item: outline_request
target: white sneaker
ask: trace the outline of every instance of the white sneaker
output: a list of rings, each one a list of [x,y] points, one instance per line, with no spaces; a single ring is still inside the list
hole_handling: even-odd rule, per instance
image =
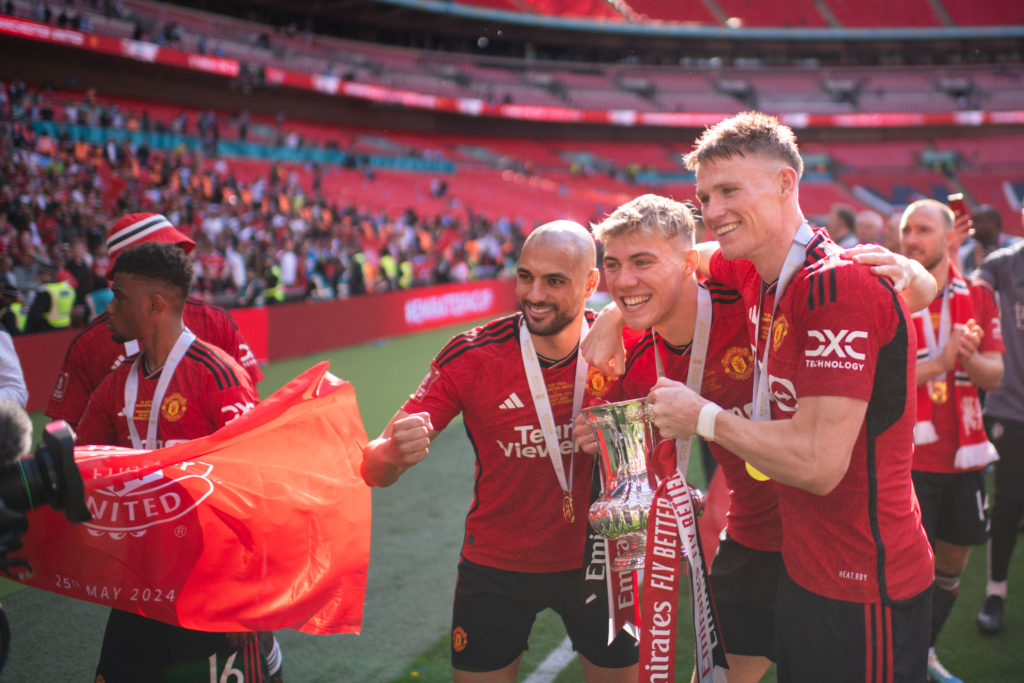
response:
[[[964,683],[960,678],[953,675],[940,663],[935,652],[934,648],[930,648],[928,653],[927,674],[928,681],[935,683]]]

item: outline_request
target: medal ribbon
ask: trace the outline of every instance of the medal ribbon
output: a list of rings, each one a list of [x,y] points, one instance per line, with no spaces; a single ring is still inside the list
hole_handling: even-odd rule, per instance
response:
[[[767,366],[772,339],[772,330],[775,312],[787,286],[806,259],[806,247],[814,235],[808,223],[804,221],[795,235],[777,282],[772,308],[772,312],[766,334],[765,345],[761,360],[757,360],[757,345],[760,339],[763,300],[766,293],[764,289],[755,314],[754,373],[754,386],[752,420],[770,420],[771,416]],[[768,480],[766,476],[748,463],[746,468],[750,476],[758,480]]]
[[[125,412],[133,448],[157,449],[157,438],[159,411],[168,386],[176,368],[191,345],[196,339],[196,335],[186,328],[184,328],[175,343],[163,367],[155,390],[150,408],[145,444],[141,440],[136,427],[134,418],[138,392],[139,378],[142,354],[136,358],[129,372],[124,391]]]
[[[938,339],[935,333],[929,308],[924,309],[914,314],[915,317],[920,317],[927,351],[927,359],[932,360],[938,357],[947,343],[952,331],[950,301],[952,294],[952,271],[948,277],[946,286],[943,291],[939,324]],[[934,396],[934,382],[939,378],[937,377],[927,382],[927,391],[930,396]],[[945,379],[939,381],[945,385]]]
[[[696,393],[700,394],[710,336],[712,317],[712,307],[710,293],[704,286],[698,286],[697,313],[687,375],[686,385]],[[675,444],[676,452],[676,468],[685,481],[693,435],[686,440],[677,439]],[[655,338],[655,355],[656,373],[659,378],[665,376],[663,363],[657,343],[657,334],[652,328],[652,334]]]
[[[648,523],[643,596],[643,609],[640,662],[641,680],[675,680],[674,670],[678,595],[681,551],[688,561],[692,615],[696,644],[697,673],[700,683],[712,683],[715,663],[725,665],[725,655],[720,643],[697,527],[697,522],[685,477],[693,438],[675,440],[675,469],[658,486]],[[704,287],[699,287],[697,314],[687,373],[686,385],[698,394],[701,390],[712,321],[711,293]],[[655,357],[657,376],[664,377],[664,366],[655,342]]]
[[[546,385],[535,348],[524,318],[520,327],[520,341],[523,364],[548,454],[558,482],[564,493],[563,513],[570,524],[575,520],[570,517],[572,511],[572,491],[571,486],[573,457],[571,453],[569,475],[567,480],[555,423]],[[582,357],[582,352],[578,345],[577,353],[570,425],[578,414],[582,404],[583,392],[588,372],[588,365]],[[589,327],[584,315],[580,332],[580,347],[588,332]],[[565,504],[569,506],[566,514]]]

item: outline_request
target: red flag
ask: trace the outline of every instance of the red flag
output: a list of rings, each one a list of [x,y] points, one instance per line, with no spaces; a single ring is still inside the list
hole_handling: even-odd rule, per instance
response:
[[[299,376],[249,412],[209,436],[154,451],[101,447],[76,448],[76,462],[81,470],[92,521],[76,526],[48,507],[32,511],[20,554],[30,561],[35,572],[24,584],[106,605],[195,630],[225,632],[294,629],[314,634],[358,632],[361,622],[370,549],[371,493],[359,473],[366,438],[352,386],[329,375],[323,362]]]

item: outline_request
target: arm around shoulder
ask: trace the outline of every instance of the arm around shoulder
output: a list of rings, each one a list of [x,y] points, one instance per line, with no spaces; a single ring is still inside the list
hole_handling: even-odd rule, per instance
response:
[[[711,277],[710,268],[710,262],[712,257],[719,249],[719,243],[716,241],[706,241],[694,244],[694,250],[697,251],[699,258],[697,272],[701,277]]]
[[[937,284],[934,278],[923,265],[917,261],[891,251],[879,245],[858,245],[845,251],[855,262],[870,266],[871,273],[889,279],[912,313],[922,310],[930,304],[937,294]]]
[[[602,309],[581,345],[581,351],[585,360],[609,377],[621,376],[625,369],[625,350],[622,339],[624,323],[622,314],[614,301]]]
[[[927,308],[937,295],[937,284],[933,276],[917,260],[907,259],[911,272],[910,283],[901,291],[901,295],[911,312],[916,312]]]

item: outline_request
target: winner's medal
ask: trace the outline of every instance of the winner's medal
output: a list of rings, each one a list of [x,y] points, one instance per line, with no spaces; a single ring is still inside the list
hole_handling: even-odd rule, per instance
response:
[[[520,326],[520,342],[523,365],[531,393],[539,424],[555,475],[563,494],[561,505],[563,519],[569,524],[573,524],[575,520],[574,503],[572,494],[574,447],[570,454],[570,465],[567,477],[562,459],[556,426],[540,364],[531,336],[524,319]],[[580,343],[577,347],[577,356],[570,423],[580,411],[588,368],[579,348],[589,329],[585,316],[581,322]]]
[[[748,462],[744,464],[747,472],[750,477],[758,481],[767,481],[771,478],[769,477],[758,470]]]
[[[776,289],[764,344],[764,350],[759,362],[756,356],[761,334],[763,316],[762,307],[768,288],[767,284],[762,280],[761,292],[754,318],[754,382],[752,410],[752,420],[771,420],[771,397],[768,378],[768,359],[773,340],[773,330],[776,310],[789,283],[801,268],[806,257],[806,246],[813,237],[813,231],[805,220],[796,233],[776,282]],[[750,477],[757,481],[766,481],[770,478],[747,462],[745,469]]]
[[[938,330],[934,329],[935,315],[927,310],[916,313],[914,317],[920,319],[928,359],[937,359],[948,342],[952,329],[950,303],[952,288],[952,278],[943,289],[941,307],[938,319]],[[942,374],[930,382],[929,386],[931,399],[934,404],[945,404],[949,399],[949,383],[946,378],[949,374]]]

